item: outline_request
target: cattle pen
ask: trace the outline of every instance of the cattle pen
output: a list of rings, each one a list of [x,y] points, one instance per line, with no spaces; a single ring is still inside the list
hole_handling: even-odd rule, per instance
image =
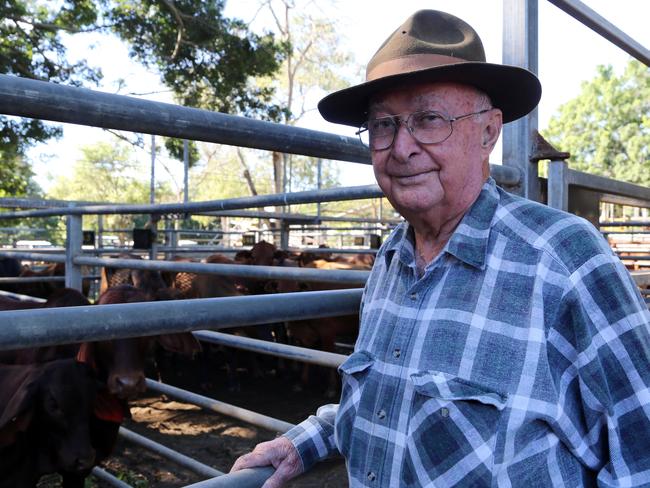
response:
[[[220,333],[218,329],[358,313],[366,271],[357,271],[196,263],[158,259],[160,253],[192,252],[170,237],[164,245],[150,251],[150,259],[120,259],[99,257],[113,249],[83,249],[83,217],[117,214],[147,215],[154,226],[161,218],[188,215],[247,215],[291,221],[292,215],[255,212],[260,207],[378,198],[383,197],[379,187],[372,185],[195,202],[160,204],[96,204],[80,202],[33,202],[17,199],[0,199],[0,207],[13,209],[0,213],[0,220],[58,216],[66,219],[66,249],[44,250],[0,250],[0,255],[24,260],[66,264],[64,280],[66,287],[81,290],[83,279],[95,280],[96,276],[83,276],[82,267],[98,268],[106,267],[208,274],[257,279],[280,279],[346,284],[350,289],[111,305],[92,307],[1,312],[0,350],[192,331],[202,341],[334,368],[347,356]],[[369,165],[369,152],[357,139],[268,122],[5,75],[0,75],[0,114],[259,149]],[[549,147],[536,133],[536,114],[504,127],[504,164],[490,166],[492,177],[505,189],[556,208],[583,215],[598,226],[598,204],[605,202],[650,208],[650,188],[576,171],[569,168],[569,155]],[[537,0],[504,0],[504,62],[537,70]],[[121,427],[120,436],[206,478],[192,487],[260,486],[272,472],[271,468],[248,470],[228,475]],[[276,432],[286,432],[293,424],[148,379],[148,389]],[[644,63],[650,66],[650,52],[577,0],[549,0]],[[130,486],[98,467],[92,473],[112,486]],[[642,271],[633,274],[639,286],[650,286],[650,274]],[[549,160],[548,178],[538,177],[538,162]],[[624,257],[636,261],[649,261],[649,256],[630,253]],[[317,226],[327,218],[312,215],[307,222]],[[602,225],[612,229],[618,224],[605,221]],[[279,238],[286,249],[287,236]],[[388,221],[367,222],[379,225]]]

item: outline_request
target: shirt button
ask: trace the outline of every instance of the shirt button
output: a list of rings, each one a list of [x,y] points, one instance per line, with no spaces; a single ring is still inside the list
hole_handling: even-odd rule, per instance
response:
[[[386,416],[386,414],[385,410],[382,409],[377,412],[377,415],[379,419],[384,419]]]
[[[414,301],[417,299],[417,293],[413,292],[415,293],[411,293],[410,298],[413,302]]]
[[[449,409],[444,407],[440,409],[440,415],[445,418],[449,416]]]
[[[368,480],[372,482],[373,481],[377,478],[376,477],[375,473],[371,472],[368,472],[367,477]]]
[[[393,350],[393,355],[395,358],[399,358],[401,354],[401,350],[398,348]]]

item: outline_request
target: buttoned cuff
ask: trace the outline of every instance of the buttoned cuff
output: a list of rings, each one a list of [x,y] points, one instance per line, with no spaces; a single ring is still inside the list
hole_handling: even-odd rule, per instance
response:
[[[282,435],[289,439],[298,451],[303,465],[303,472],[307,471],[316,463],[336,453],[337,451],[334,438],[334,426],[326,420],[320,417],[314,416],[310,417],[294,427]]]

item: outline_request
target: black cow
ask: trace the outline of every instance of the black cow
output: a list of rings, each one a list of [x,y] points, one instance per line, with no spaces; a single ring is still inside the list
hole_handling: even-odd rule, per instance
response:
[[[41,475],[61,471],[76,473],[90,469],[95,461],[95,452],[91,444],[90,422],[93,412],[96,390],[96,383],[89,367],[72,359],[63,359],[39,364],[23,365],[0,365],[0,488],[25,488],[34,487]]]

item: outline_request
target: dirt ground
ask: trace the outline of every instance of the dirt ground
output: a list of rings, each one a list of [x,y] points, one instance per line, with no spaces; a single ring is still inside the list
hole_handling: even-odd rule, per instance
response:
[[[235,459],[250,450],[259,442],[273,439],[277,434],[225,416],[203,410],[199,407],[159,395],[147,394],[130,403],[132,419],[122,424],[127,428],[223,472],[228,472]],[[270,374],[254,380],[246,371],[239,371],[240,391],[230,391],[223,367],[210,377],[211,385],[201,387],[194,370],[186,366],[177,368],[175,378],[167,377],[165,381],[206,396],[242,407],[292,423],[297,423],[314,413],[319,406],[334,401],[324,396],[326,381],[317,377],[310,387],[301,392],[295,391],[296,382]],[[136,488],[167,488],[180,487],[206,479],[121,438],[113,456],[101,466],[114,475]],[[348,487],[343,459],[336,458],[324,462],[308,473],[287,484],[289,488]],[[40,480],[39,488],[55,488],[61,485],[55,475]],[[85,488],[109,488],[108,484],[89,477]]]

